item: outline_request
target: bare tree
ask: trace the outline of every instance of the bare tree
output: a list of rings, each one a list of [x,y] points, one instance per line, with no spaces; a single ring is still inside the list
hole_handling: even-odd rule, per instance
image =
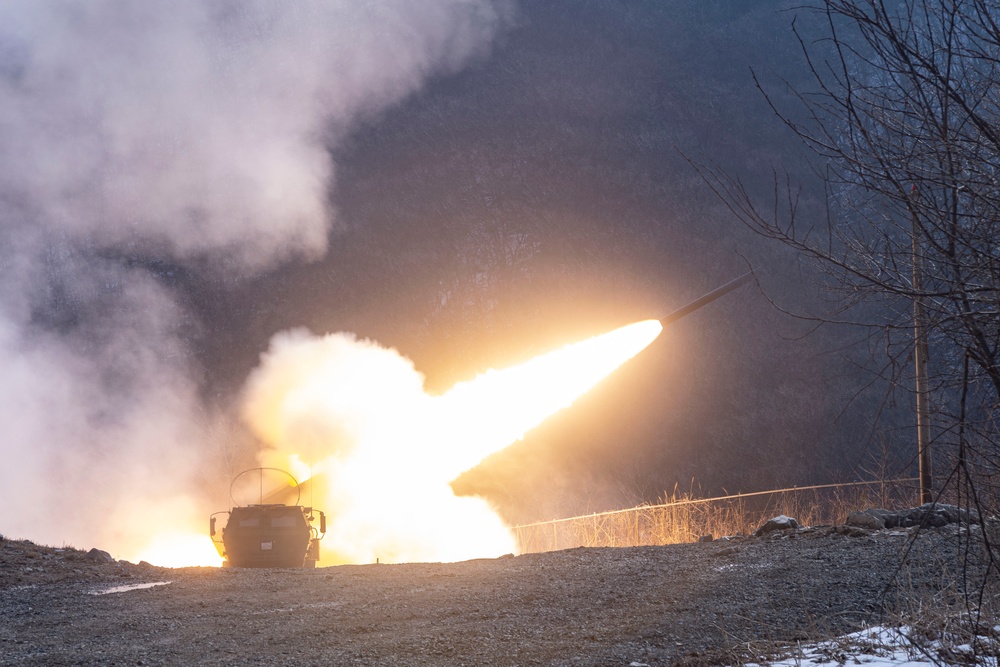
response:
[[[742,180],[712,166],[694,165],[740,220],[759,233],[781,242],[818,261],[843,297],[840,317],[862,301],[879,307],[866,307],[863,323],[884,330],[896,369],[901,355],[915,355],[918,382],[929,344],[931,359],[927,384],[917,387],[917,401],[934,396],[936,458],[945,464],[938,485],[982,505],[1000,467],[1000,440],[995,416],[1000,394],[1000,5],[991,0],[828,0],[807,10],[823,20],[823,39],[811,40],[792,22],[815,83],[814,90],[795,90],[796,108],[780,108],[759,80],[757,84],[783,122],[815,152],[826,194],[825,214],[808,220],[791,179],[776,176],[773,201],[765,207]]]

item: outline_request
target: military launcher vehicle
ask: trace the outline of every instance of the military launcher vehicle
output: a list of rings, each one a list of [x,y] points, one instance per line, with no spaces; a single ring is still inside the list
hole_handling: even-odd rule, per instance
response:
[[[210,535],[220,555],[225,559],[222,567],[275,568],[313,568],[320,558],[320,542],[326,534],[326,517],[323,511],[300,505],[301,493],[299,483],[289,472],[273,468],[255,468],[243,472],[234,479],[230,489],[234,505],[231,510],[216,512],[210,516]],[[252,504],[239,504],[233,490],[242,485],[245,490],[254,473],[260,476],[258,503]],[[277,490],[270,488],[265,496],[264,472],[271,473],[270,477],[288,476],[289,485]],[[221,538],[217,537],[217,516],[225,513],[229,517],[221,532]],[[266,502],[276,498],[283,499],[292,489],[295,493],[294,503]],[[318,519],[318,527],[312,524]]]

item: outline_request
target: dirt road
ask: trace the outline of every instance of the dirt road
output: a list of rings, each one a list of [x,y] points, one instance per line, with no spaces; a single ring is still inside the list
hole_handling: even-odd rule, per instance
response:
[[[732,659],[757,657],[772,641],[785,642],[856,629],[864,622],[878,622],[885,592],[908,540],[906,532],[853,531],[853,538],[823,528],[726,541],[657,547],[584,549],[448,564],[357,565],[304,570],[166,569],[87,560],[80,551],[47,549],[21,542],[0,541],[0,665],[540,665],[721,664]],[[928,531],[917,539],[905,569],[906,594],[951,596],[957,586],[954,533]],[[165,581],[169,584],[101,595],[93,594],[116,585]],[[889,605],[897,589],[890,586]]]

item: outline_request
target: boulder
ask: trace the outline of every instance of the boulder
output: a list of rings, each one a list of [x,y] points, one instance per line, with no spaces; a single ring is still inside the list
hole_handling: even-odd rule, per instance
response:
[[[796,519],[783,515],[781,515],[768,520],[753,534],[758,537],[777,530],[798,529],[798,523]]]
[[[112,563],[116,560],[107,552],[93,547],[85,556],[87,560],[99,563]]]
[[[878,529],[893,528],[898,525],[898,518],[889,510],[872,508],[859,512],[852,512],[848,517],[846,521],[846,525],[863,528],[872,529]]]

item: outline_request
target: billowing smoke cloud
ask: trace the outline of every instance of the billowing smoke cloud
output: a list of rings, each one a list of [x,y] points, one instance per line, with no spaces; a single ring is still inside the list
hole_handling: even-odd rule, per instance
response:
[[[111,0],[78,3],[25,1],[0,3],[0,48],[3,103],[0,107],[0,146],[5,159],[3,193],[8,206],[18,207],[27,224],[57,229],[110,246],[138,239],[161,242],[173,256],[186,257],[220,249],[252,266],[268,265],[293,255],[316,257],[325,250],[329,220],[323,198],[332,171],[323,138],[346,128],[357,116],[385,107],[414,90],[434,70],[452,70],[485,47],[499,16],[486,5],[465,0],[353,2],[281,2],[232,0],[145,3]]]
[[[198,329],[167,284],[130,258],[167,258],[172,262],[258,273],[290,260],[322,256],[335,218],[326,201],[334,171],[327,148],[356,121],[404,98],[433,74],[453,71],[488,49],[491,37],[510,13],[502,2],[463,0],[302,1],[192,0],[175,2],[0,0],[0,417],[3,424],[0,533],[43,541],[106,546],[127,558],[157,529],[152,507],[166,515],[202,518],[187,496],[190,483],[219,446],[210,436],[217,419],[198,397],[200,379],[189,350],[190,331]]]
[[[300,477],[317,474],[309,494],[316,505],[329,513],[329,538],[324,543],[323,564],[350,562],[450,561],[500,555],[514,550],[513,538],[498,516],[480,498],[455,498],[448,483],[456,474],[453,455],[442,461],[439,456],[453,452],[455,447],[474,451],[483,438],[472,435],[454,444],[445,427],[456,424],[460,416],[451,413],[439,418],[441,398],[431,397],[423,391],[423,376],[400,353],[343,333],[317,337],[301,329],[278,334],[247,384],[244,406],[246,419],[262,440],[272,447],[263,462],[285,470],[298,459],[309,464],[312,469],[295,471]],[[482,457],[472,453],[471,466]]]

